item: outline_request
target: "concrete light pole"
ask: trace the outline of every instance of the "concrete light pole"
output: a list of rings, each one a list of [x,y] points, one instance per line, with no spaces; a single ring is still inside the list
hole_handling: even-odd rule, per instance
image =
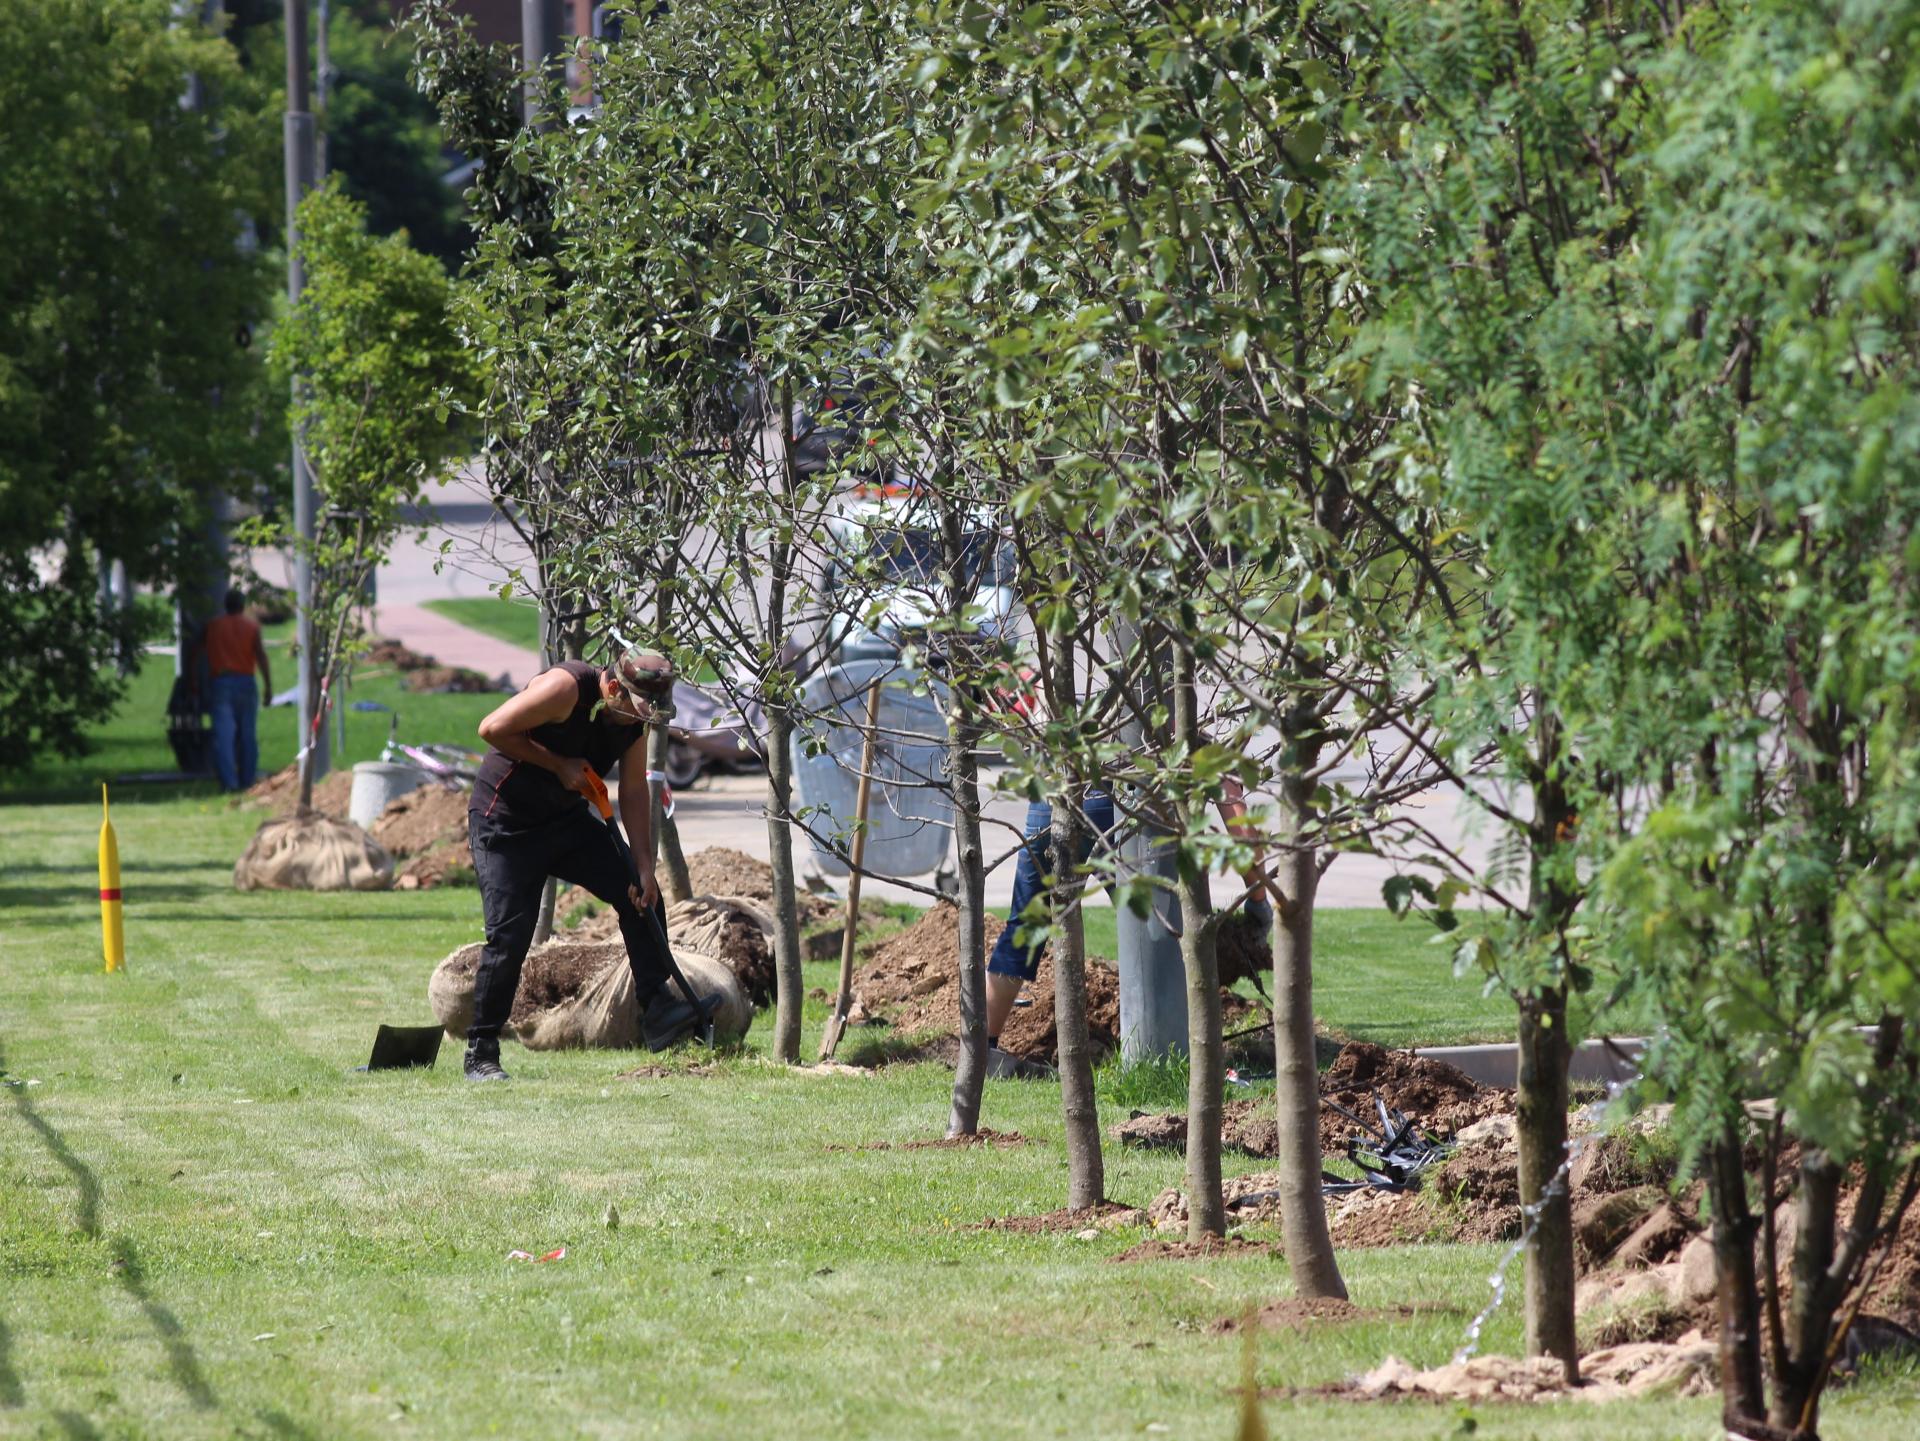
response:
[[[304,289],[304,268],[298,253],[297,208],[317,181],[316,130],[310,106],[307,0],[282,0],[286,43],[285,186],[287,220],[288,298],[297,305]],[[313,584],[311,548],[315,535],[315,491],[298,431],[292,441],[292,470],[295,528],[300,542],[296,554],[297,628],[300,662],[299,742],[314,745],[310,773],[316,780],[325,774],[330,763],[324,727],[315,732],[314,719],[320,698],[313,663]],[[301,381],[297,375],[293,382],[296,394]]]
[[[1185,970],[1180,948],[1180,908],[1172,890],[1176,866],[1174,850],[1165,831],[1143,825],[1130,831],[1120,847],[1121,874],[1151,874],[1165,884],[1156,890],[1150,915],[1144,921],[1123,905],[1116,908],[1121,1056],[1124,1066],[1189,1050]],[[1119,654],[1127,657],[1140,643],[1139,633],[1123,619],[1116,627]],[[1138,720],[1123,725],[1123,740],[1137,751],[1147,743]]]
[[[560,0],[521,0],[522,36],[522,62],[529,74],[523,100],[525,122],[529,129],[539,124],[543,85],[551,67],[560,61],[562,29]]]

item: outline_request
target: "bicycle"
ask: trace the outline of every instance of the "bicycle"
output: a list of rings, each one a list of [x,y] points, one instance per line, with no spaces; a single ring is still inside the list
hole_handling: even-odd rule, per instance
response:
[[[390,716],[389,733],[379,758],[382,762],[413,766],[425,772],[434,780],[451,789],[472,789],[483,756],[464,748],[443,743],[404,743],[398,738],[399,711],[378,702],[360,701],[354,703],[354,710],[384,712]]]

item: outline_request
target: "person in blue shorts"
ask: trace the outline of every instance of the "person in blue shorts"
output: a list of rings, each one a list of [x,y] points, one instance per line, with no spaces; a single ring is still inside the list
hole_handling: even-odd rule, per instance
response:
[[[987,966],[988,1076],[1001,1077],[1032,1074],[1037,1068],[999,1049],[999,1036],[1023,988],[1035,978],[1045,946],[1037,942],[1021,943],[1019,918],[1047,891],[1052,810],[1049,802],[1030,802],[1023,830],[1025,842],[1017,858],[1009,919],[991,953]],[[1115,826],[1115,808],[1110,792],[1090,789],[1084,801],[1079,864],[1084,865]],[[1256,849],[1255,864],[1246,877],[1249,885],[1256,888],[1247,903],[1248,915],[1264,929],[1272,927],[1273,913],[1267,895],[1263,860]],[[1239,783],[1230,780],[1217,809],[1230,831],[1236,829],[1248,812]]]

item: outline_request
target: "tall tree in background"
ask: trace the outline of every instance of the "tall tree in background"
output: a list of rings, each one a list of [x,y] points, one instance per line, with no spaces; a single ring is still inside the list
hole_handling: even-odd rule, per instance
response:
[[[290,419],[312,469],[317,499],[315,533],[311,540],[263,525],[253,541],[305,547],[315,575],[312,672],[325,691],[355,641],[350,619],[367,582],[404,526],[404,508],[415,501],[441,462],[456,454],[465,437],[448,410],[474,390],[475,364],[449,323],[450,283],[436,261],[410,249],[404,233],[379,238],[367,233],[364,209],[331,180],[309,195],[300,208],[300,249],[308,280],[300,298],[273,336],[273,359],[282,376],[301,378]],[[301,766],[301,812],[311,805],[312,769]]]
[[[101,607],[96,576],[104,563],[123,561],[133,584],[159,584],[203,572],[209,558],[195,555],[210,498],[223,489],[253,490],[268,465],[255,437],[263,371],[249,337],[270,296],[270,276],[240,245],[236,216],[268,211],[272,198],[259,187],[273,127],[247,100],[231,46],[195,24],[178,24],[166,0],[12,0],[0,25],[0,102],[13,140],[0,148],[0,214],[7,216],[7,240],[0,248],[0,626],[0,767],[24,764],[39,750],[78,754],[82,723],[110,709],[122,687],[110,661],[128,659],[141,637],[134,614]],[[197,77],[204,106],[188,110],[180,101]]]

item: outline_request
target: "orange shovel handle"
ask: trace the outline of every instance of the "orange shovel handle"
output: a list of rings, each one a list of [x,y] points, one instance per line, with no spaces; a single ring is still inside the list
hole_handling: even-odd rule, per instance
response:
[[[603,779],[590,766],[585,768],[583,785],[581,793],[586,796],[595,807],[603,820],[612,818],[613,808],[607,787]]]

